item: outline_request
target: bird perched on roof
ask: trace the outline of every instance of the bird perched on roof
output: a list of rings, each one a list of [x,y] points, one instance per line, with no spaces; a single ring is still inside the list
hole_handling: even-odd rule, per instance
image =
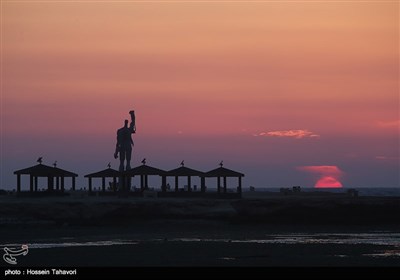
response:
[[[181,160],[183,161],[179,164],[182,166],[184,166],[184,160]]]
[[[107,166],[109,167],[107,168],[111,168],[111,163],[109,162]]]
[[[224,166],[223,165],[223,161],[222,161],[219,163],[220,167]]]
[[[57,162],[56,160],[53,164],[54,167],[57,167]]]
[[[146,164],[146,158],[145,158],[140,162],[144,165]]]
[[[39,157],[37,160],[37,161],[40,165],[42,162],[42,157]]]

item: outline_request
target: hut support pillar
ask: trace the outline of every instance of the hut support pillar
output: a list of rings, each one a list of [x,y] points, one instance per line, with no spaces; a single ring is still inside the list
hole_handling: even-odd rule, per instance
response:
[[[113,181],[112,190],[113,191],[115,192],[116,190],[117,182],[116,177],[113,177]]]
[[[148,188],[148,176],[146,175],[141,175],[141,189],[144,190]]]
[[[19,174],[17,174],[17,192],[19,193],[21,190],[21,175]]]
[[[60,178],[58,175],[56,178],[55,176],[56,182],[56,190],[59,191],[60,189]]]
[[[61,183],[61,191],[64,192],[65,191],[64,180],[64,176],[61,177],[57,179],[60,179]]]
[[[30,175],[30,192],[33,192],[34,186],[33,188],[33,183],[34,179],[33,181],[33,177],[34,176]]]
[[[162,176],[162,183],[161,187],[163,192],[166,192],[167,185],[166,184],[166,176]]]
[[[105,177],[102,177],[102,192],[105,192],[105,188],[106,186],[105,181]]]
[[[178,192],[179,190],[179,181],[178,176],[175,176],[175,192]]]
[[[92,191],[92,179],[90,176],[88,179],[89,187],[88,185],[89,191],[90,194]]]
[[[89,193],[93,192],[92,191],[92,178],[89,177]]]
[[[48,176],[48,191],[53,191],[54,189],[54,177],[50,176]]]
[[[227,177],[224,177],[224,193],[227,193]]]
[[[201,177],[201,192],[205,192],[205,177]]]

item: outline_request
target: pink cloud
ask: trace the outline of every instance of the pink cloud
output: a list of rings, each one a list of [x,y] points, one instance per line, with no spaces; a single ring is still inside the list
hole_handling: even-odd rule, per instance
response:
[[[376,122],[377,126],[381,127],[382,128],[390,128],[395,127],[400,128],[400,120],[395,120],[391,121],[380,121]]]
[[[375,158],[379,160],[385,160],[389,157],[383,156],[376,156]]]
[[[341,182],[340,183],[340,179],[343,175],[345,173],[336,166],[333,166],[325,165],[323,166],[300,166],[296,168],[299,170],[304,171],[316,175],[316,182],[314,187],[319,188],[339,188],[343,186]]]
[[[314,133],[308,130],[304,130],[300,129],[301,130],[287,130],[273,131],[263,132],[256,134],[253,135],[256,136],[263,136],[282,137],[290,137],[298,139],[305,138],[307,137],[310,138],[320,137],[320,135]]]
[[[343,173],[337,166],[323,165],[319,166],[301,166],[297,167],[297,169],[308,172],[313,173],[325,175],[330,175],[341,176]]]
[[[376,158],[374,159],[383,161],[388,160],[398,160],[399,158],[400,157],[392,156],[387,156],[379,155],[374,157]]]

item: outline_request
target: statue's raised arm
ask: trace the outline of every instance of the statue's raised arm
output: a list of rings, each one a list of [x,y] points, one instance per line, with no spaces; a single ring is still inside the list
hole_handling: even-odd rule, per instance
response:
[[[132,109],[129,113],[131,117],[131,121],[130,126],[131,133],[135,133],[136,131],[136,126],[135,115],[135,111],[133,110]]]

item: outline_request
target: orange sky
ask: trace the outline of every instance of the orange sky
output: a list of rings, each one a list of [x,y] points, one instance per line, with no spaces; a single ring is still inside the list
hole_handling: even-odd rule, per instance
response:
[[[42,155],[50,161],[57,160],[82,175],[104,167],[109,160],[118,165],[112,158],[116,129],[121,127],[131,108],[137,111],[138,132],[135,136],[134,165],[138,164],[143,156],[154,159],[148,163],[168,170],[174,168],[184,158],[190,167],[209,170],[224,158],[228,167],[244,171],[247,185],[314,184],[297,166],[337,166],[346,174],[342,179],[343,185],[362,186],[399,186],[399,1],[246,2],[169,1],[135,2],[33,2],[1,1],[2,57],[1,118],[2,186],[16,184],[11,171],[33,164],[37,156]],[[362,173],[372,169],[376,172]]]

